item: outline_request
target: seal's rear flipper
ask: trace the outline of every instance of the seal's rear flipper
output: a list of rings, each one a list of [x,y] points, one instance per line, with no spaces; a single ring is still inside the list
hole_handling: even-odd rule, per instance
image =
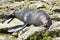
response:
[[[15,18],[13,18],[7,22],[8,24]]]
[[[15,27],[17,28],[14,28],[8,29],[8,32],[17,32],[22,30],[29,24],[27,23],[23,24],[25,25],[19,25]]]
[[[3,22],[2,20],[2,24],[6,21],[5,19]]]
[[[7,24],[8,24],[15,18],[10,18],[12,19],[8,21]],[[6,21],[5,19],[3,22],[2,20],[2,24]]]
[[[11,14],[7,16],[5,16],[5,20],[1,22],[3,23],[7,20],[9,20],[10,19],[12,20],[8,22],[8,23],[12,21],[15,17],[15,16]],[[11,19],[11,18],[12,18],[13,19]]]

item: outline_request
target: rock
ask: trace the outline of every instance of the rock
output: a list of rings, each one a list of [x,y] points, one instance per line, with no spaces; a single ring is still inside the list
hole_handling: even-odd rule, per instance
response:
[[[52,29],[56,27],[60,27],[60,21],[56,22],[54,22],[50,27],[49,29]]]
[[[14,0],[0,0],[0,4],[8,3],[9,2]]]
[[[12,40],[10,38],[6,37],[0,36],[0,40]]]
[[[18,34],[19,33],[15,32],[11,34],[14,36],[17,36]]]
[[[0,23],[2,23],[3,19],[0,19]]]
[[[40,0],[49,4],[54,4],[54,0]]]
[[[15,28],[17,28],[17,25],[23,25],[24,23],[17,19],[15,19],[8,24],[6,23],[10,20],[8,20],[2,24],[1,22],[0,25],[0,32],[7,33],[8,33],[8,30]]]
[[[22,2],[15,2],[10,4],[8,3],[0,6],[0,8],[7,8],[11,10],[11,9],[15,9],[21,8],[19,7],[27,4],[25,1],[20,1]],[[14,6],[13,7],[13,5],[14,5]],[[18,8],[16,8],[16,7],[17,7]]]
[[[18,25],[20,25],[25,24],[23,22],[17,19],[15,19],[8,24],[6,23],[11,19],[8,20],[2,24],[1,22],[0,25],[0,29],[4,28],[8,28]]]
[[[45,4],[45,3],[38,1],[30,1],[30,3],[29,7],[33,7],[33,5],[37,8],[43,7]]]
[[[54,6],[53,8],[52,6],[52,11],[59,12],[60,12],[60,6]]]
[[[46,32],[47,33],[50,35],[53,35],[55,33],[59,33],[60,31],[60,21],[53,23],[50,27]]]
[[[60,37],[56,37],[58,38],[52,38],[49,40],[60,40]]]
[[[52,15],[50,15],[50,16],[52,20],[58,20],[56,21],[60,20],[60,14],[56,13]]]
[[[26,2],[24,1],[20,1],[22,2],[15,2],[12,4],[6,6],[10,9],[18,9],[20,6],[26,5]],[[14,6],[13,7],[13,5],[14,5]],[[18,8],[16,8],[16,7],[17,7]]]
[[[18,40],[24,40],[28,38],[30,36],[37,32],[37,33],[41,33],[41,32],[46,30],[47,29],[41,26],[39,27],[34,27],[33,25],[31,26],[30,26],[28,30],[22,31],[24,30],[20,31],[20,33],[18,35]]]

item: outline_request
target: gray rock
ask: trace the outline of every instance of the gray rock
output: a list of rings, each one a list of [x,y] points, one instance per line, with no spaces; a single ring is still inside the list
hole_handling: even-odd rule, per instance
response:
[[[7,3],[13,0],[0,0],[0,4],[5,3]]]
[[[52,29],[56,27],[60,27],[60,21],[56,22],[54,22],[50,27],[50,29]]]
[[[40,0],[49,4],[54,4],[54,0]]]
[[[10,38],[6,37],[0,36],[0,40],[12,40]]]
[[[60,12],[60,6],[53,5],[55,6],[53,8],[52,6],[52,11],[59,12]]]
[[[45,3],[38,1],[30,1],[30,3],[29,7],[33,7],[33,5],[37,8],[43,7],[45,4]]]
[[[25,30],[20,31],[20,33],[18,35],[18,40],[25,40],[26,39],[30,36],[37,32],[38,33],[39,33],[46,30],[47,29],[41,26],[39,27],[34,27],[32,24],[29,28],[25,28]],[[27,30],[26,31],[26,29],[27,29]]]
[[[8,24],[6,23],[11,19],[8,20],[2,24],[1,22],[0,25],[0,29],[4,28],[8,28],[13,27],[17,25],[20,25],[25,24],[23,22],[17,19],[15,19],[11,22]]]
[[[53,38],[49,40],[60,40],[60,37],[56,37],[58,38]]]
[[[50,16],[52,20],[60,20],[60,14],[56,13],[52,15],[50,15]]]

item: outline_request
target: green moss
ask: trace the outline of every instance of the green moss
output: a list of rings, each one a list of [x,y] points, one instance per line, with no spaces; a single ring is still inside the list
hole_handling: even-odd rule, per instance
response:
[[[10,34],[2,33],[0,33],[0,36],[11,38],[12,40],[16,40],[18,39]]]
[[[55,33],[51,35],[48,35],[48,33],[44,33],[40,34],[42,33],[38,34],[40,33],[36,33],[26,39],[27,40],[50,40],[51,38],[55,38],[60,36],[60,33]]]

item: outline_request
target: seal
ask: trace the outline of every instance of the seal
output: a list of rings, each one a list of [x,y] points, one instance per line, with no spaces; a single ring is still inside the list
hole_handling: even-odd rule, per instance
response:
[[[28,8],[24,9],[21,10],[15,11],[11,14],[5,17],[5,21],[11,18],[11,20],[7,23],[11,22],[14,18],[16,18],[24,22],[24,26],[22,26],[22,29],[26,27],[27,26],[33,25],[36,26],[43,26],[47,28],[51,27],[49,26],[53,24],[52,23],[50,16],[43,10],[40,10]],[[3,20],[3,22],[4,22],[4,21]],[[18,31],[18,30],[17,29],[17,31]]]

